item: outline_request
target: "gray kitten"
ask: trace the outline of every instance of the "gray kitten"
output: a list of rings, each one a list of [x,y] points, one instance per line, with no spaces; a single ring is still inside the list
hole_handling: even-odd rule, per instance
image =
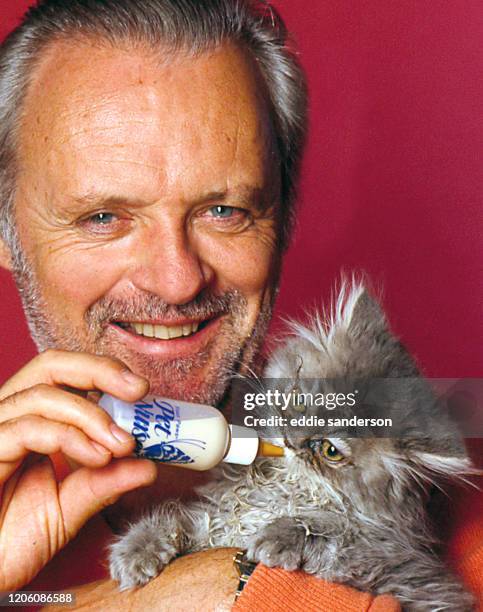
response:
[[[409,387],[405,406],[409,428],[412,415],[423,413],[431,429],[438,430],[444,425],[446,436],[433,438],[387,438],[353,438],[317,435],[299,436],[287,429],[278,433],[286,449],[285,457],[259,460],[249,467],[224,465],[214,470],[214,480],[198,489],[199,500],[191,503],[168,502],[156,508],[147,516],[135,524],[110,547],[110,574],[125,589],[144,584],[156,576],[176,556],[212,547],[238,547],[247,549],[249,558],[269,566],[294,570],[298,568],[328,581],[341,583],[376,594],[392,593],[407,611],[470,611],[473,600],[434,552],[436,543],[429,527],[425,509],[429,485],[441,479],[456,479],[472,470],[462,441],[427,395],[427,386],[413,388]],[[293,336],[285,339],[270,359],[265,375],[271,378],[297,378],[299,390],[304,391],[304,379],[327,378],[420,377],[412,358],[391,333],[381,309],[362,285],[343,288],[333,317],[325,325],[317,315],[307,327],[292,323]]]

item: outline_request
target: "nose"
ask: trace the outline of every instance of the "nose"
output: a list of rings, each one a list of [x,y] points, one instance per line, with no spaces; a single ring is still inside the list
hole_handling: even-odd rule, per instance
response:
[[[201,257],[195,240],[189,236],[187,231],[178,224],[172,223],[163,224],[163,226],[152,227],[144,233],[136,249],[135,271],[133,281],[138,288],[157,295],[169,304],[177,305],[186,304],[195,298],[201,290],[210,284],[214,276],[214,271]]]

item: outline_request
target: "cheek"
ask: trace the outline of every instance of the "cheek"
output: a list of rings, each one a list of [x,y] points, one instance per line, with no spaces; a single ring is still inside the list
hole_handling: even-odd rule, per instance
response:
[[[207,241],[202,246],[203,260],[215,271],[218,284],[221,289],[238,289],[250,303],[254,301],[258,302],[262,300],[267,289],[271,288],[274,281],[275,250],[270,241],[251,239],[239,236],[221,238]]]
[[[42,292],[47,303],[63,310],[70,316],[75,312],[85,313],[86,309],[106,294],[122,275],[122,268],[117,257],[113,254],[102,254],[93,250],[78,250],[74,250],[62,253],[57,252],[54,256],[45,255],[40,261],[38,277],[42,288]]]

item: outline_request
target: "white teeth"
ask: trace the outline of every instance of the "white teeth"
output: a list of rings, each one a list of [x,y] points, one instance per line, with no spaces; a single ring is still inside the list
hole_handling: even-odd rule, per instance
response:
[[[168,328],[169,335],[170,339],[179,337],[183,335],[183,331],[182,326],[174,326]]]
[[[166,340],[190,335],[198,330],[199,324],[195,323],[186,324],[178,326],[169,326],[140,323],[132,323],[131,329],[138,334],[146,337]]]
[[[154,337],[154,332],[153,325],[151,324],[144,324],[143,327],[143,335],[147,337]]]
[[[155,337],[159,339],[169,339],[169,335],[168,330],[165,326],[158,325],[154,326],[155,333]]]

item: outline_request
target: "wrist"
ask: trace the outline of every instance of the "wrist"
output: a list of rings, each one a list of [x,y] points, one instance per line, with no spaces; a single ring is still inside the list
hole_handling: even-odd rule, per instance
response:
[[[257,566],[257,564],[247,559],[246,554],[246,550],[239,549],[233,557],[233,561],[235,569],[238,575],[239,580],[235,596],[235,602],[237,601],[250,577]]]

